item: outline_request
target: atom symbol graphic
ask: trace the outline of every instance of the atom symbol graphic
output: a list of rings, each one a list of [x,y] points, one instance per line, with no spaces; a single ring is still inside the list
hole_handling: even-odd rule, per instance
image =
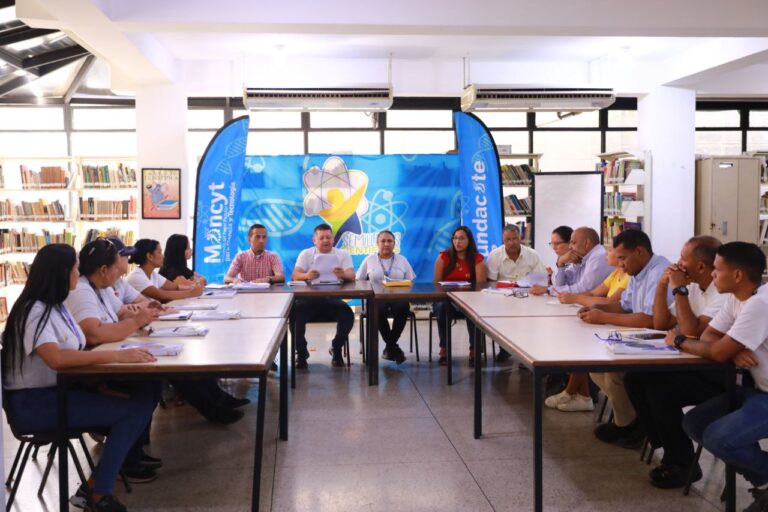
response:
[[[404,234],[406,230],[404,222],[404,216],[408,209],[407,203],[403,201],[393,201],[394,195],[391,190],[379,189],[370,201],[368,211],[362,218],[363,229],[367,232],[378,232],[384,229],[400,232]]]

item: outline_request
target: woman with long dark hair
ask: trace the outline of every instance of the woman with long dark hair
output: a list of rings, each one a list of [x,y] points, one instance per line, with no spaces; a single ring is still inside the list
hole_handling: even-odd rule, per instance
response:
[[[187,262],[192,256],[192,249],[189,238],[185,235],[181,234],[173,234],[168,239],[165,246],[163,265],[159,268],[159,274],[169,280],[180,285],[194,285],[205,286],[207,283],[206,278],[195,272],[187,266]]]
[[[12,412],[16,426],[22,432],[52,431],[58,427],[56,372],[66,368],[111,363],[147,363],[155,360],[151,354],[141,349],[113,351],[83,351],[87,339],[63,301],[78,284],[77,256],[73,247],[63,244],[50,244],[39,250],[31,266],[28,279],[7,320],[6,328],[2,335],[2,356],[3,386],[6,391],[7,405]],[[69,426],[75,429],[87,427],[106,427],[109,431],[100,461],[86,485],[93,510],[104,512],[124,511],[125,507],[112,496],[115,480],[128,452],[143,433],[151,417],[154,406],[151,396],[134,396],[126,398],[72,389],[67,396]]]
[[[164,265],[164,257],[161,245],[158,241],[150,239],[140,239],[134,245],[137,252],[130,257],[129,262],[139,266],[127,276],[127,282],[139,292],[145,296],[163,303],[173,300],[199,296],[203,293],[202,287],[195,284],[189,285],[180,285],[159,274],[156,270]]]
[[[465,226],[458,226],[452,234],[452,242],[450,248],[441,252],[435,262],[433,279],[436,285],[439,281],[467,281],[473,284],[481,284],[487,281],[486,269],[483,256],[479,253],[471,230]],[[444,366],[447,362],[446,357],[445,340],[446,334],[445,325],[449,307],[453,308],[450,312],[452,318],[464,318],[464,315],[447,301],[434,302],[433,309],[437,320],[440,349],[438,363]],[[467,318],[467,327],[470,341],[469,362],[471,367],[474,363],[474,346],[475,328],[473,323]]]

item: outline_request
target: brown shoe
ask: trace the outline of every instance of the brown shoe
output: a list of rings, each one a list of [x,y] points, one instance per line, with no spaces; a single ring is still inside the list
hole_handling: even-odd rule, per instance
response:
[[[447,365],[447,354],[446,350],[443,346],[439,351],[438,358],[438,363],[441,365]]]

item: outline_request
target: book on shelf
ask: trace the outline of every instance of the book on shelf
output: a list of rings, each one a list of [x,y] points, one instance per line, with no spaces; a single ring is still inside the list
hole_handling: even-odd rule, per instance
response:
[[[760,228],[759,245],[768,245],[768,219],[760,220]]]
[[[611,246],[613,238],[623,231],[630,229],[638,230],[642,230],[642,224],[639,222],[631,222],[621,217],[606,217],[603,221],[603,244]]]
[[[135,240],[134,232],[130,230],[123,232],[118,228],[110,227],[112,228],[100,229],[88,229],[83,240],[83,245],[93,241],[99,238],[115,237],[120,239],[126,246],[134,244]]]
[[[80,197],[80,220],[123,220],[136,219],[136,199],[133,197],[123,200],[103,200],[90,197]]]
[[[531,197],[519,198],[514,194],[504,197],[504,204],[505,216],[526,215],[530,215],[532,210],[532,201]]]
[[[520,236],[521,242],[525,245],[530,246],[531,242],[531,233],[530,224],[523,220],[514,223],[518,228],[520,232]]]
[[[761,196],[760,209],[760,214],[764,214],[768,213],[768,192]]]
[[[602,161],[596,164],[596,171],[602,172],[604,176],[604,182],[606,185],[615,184],[623,184],[633,169],[643,169],[643,161],[636,159],[623,159],[617,160]]]
[[[5,262],[7,280],[8,284],[22,284],[26,283],[30,268],[30,264],[23,262]]]
[[[5,186],[4,176],[3,169],[2,165],[0,163],[0,188],[4,188]]]
[[[58,199],[51,202],[44,199],[40,199],[36,202],[30,201],[23,201],[16,203],[9,199],[0,202],[0,221],[9,221],[13,220],[24,221],[66,221],[66,213],[64,207]]]
[[[530,186],[532,182],[530,174],[534,171],[526,163],[521,165],[501,165],[501,178],[503,186]]]
[[[604,209],[604,215],[620,215],[622,212],[622,207],[624,202],[637,201],[637,192],[606,192],[603,197]]]
[[[83,182],[83,188],[124,188],[137,187],[137,174],[135,169],[123,163],[118,163],[116,168],[112,168],[108,165],[81,165],[81,171]]]
[[[70,182],[70,177],[69,172],[60,166],[42,166],[39,171],[31,170],[25,165],[21,164],[20,167],[21,180],[23,189],[63,189],[68,187]]]
[[[60,233],[52,233],[44,228],[39,234],[30,232],[25,229],[18,230],[14,229],[0,229],[0,253],[34,253],[44,246],[53,243],[62,243],[74,246],[75,236],[70,230],[65,230]]]

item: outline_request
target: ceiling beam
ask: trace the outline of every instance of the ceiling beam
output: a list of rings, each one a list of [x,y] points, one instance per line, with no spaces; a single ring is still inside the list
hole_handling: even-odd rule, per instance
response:
[[[17,76],[1,84],[0,85],[0,97],[13,90],[25,85],[34,79],[28,75],[24,75],[22,76]]]
[[[11,7],[15,6],[15,0],[0,0],[0,9],[8,7]]]
[[[4,83],[0,84],[0,97],[9,92],[47,75],[77,60],[80,57],[70,57],[70,58],[62,60],[42,66],[38,68],[39,75],[35,76],[31,76],[27,74],[15,77]]]
[[[8,45],[28,40],[58,32],[58,30],[52,29],[37,29],[24,26],[21,27],[17,27],[0,32],[0,46]]]
[[[64,94],[64,103],[69,103],[74,95],[80,87],[93,65],[95,61],[95,57],[92,55],[88,55],[84,60],[80,68]]]
[[[30,57],[24,58],[22,62],[24,69],[34,68],[38,68],[52,64],[64,60],[81,57],[89,54],[88,50],[78,45],[72,46],[50,51]]]

